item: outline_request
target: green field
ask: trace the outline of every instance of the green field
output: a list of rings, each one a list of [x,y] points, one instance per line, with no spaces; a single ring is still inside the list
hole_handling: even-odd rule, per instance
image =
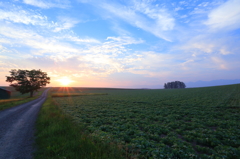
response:
[[[16,91],[14,87],[6,86],[2,86],[4,87],[0,87],[6,89],[6,90],[11,91],[11,95],[10,99],[23,98],[29,97],[30,95],[30,93],[22,94],[20,92]]]
[[[20,92],[16,91],[14,87],[8,87],[4,86],[6,87],[0,87],[5,89],[7,89],[5,90],[11,91],[11,97],[8,99],[0,99],[0,110],[2,110],[12,107],[28,102],[35,99],[39,97],[46,88],[45,87],[38,90],[40,91],[36,92],[35,92],[33,97],[29,97],[30,95],[30,93],[21,94]]]
[[[51,90],[52,93],[104,93],[105,95],[78,96],[60,97],[54,97],[53,100],[64,112],[72,117],[72,119],[80,125],[85,127],[86,132],[107,142],[114,142],[123,147],[126,152],[137,158],[221,158],[236,159],[240,157],[240,84],[235,85],[222,86],[214,87],[164,90],[145,90],[103,89],[87,89],[80,88],[62,89],[56,88]]]

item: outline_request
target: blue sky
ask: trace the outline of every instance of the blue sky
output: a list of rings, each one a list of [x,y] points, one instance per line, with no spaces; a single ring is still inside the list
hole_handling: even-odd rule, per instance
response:
[[[231,80],[240,78],[240,8],[240,0],[187,0],[183,1],[171,0],[66,0],[0,0],[0,85],[8,85],[5,80],[11,69],[40,69],[46,72],[52,78],[51,86],[60,86],[65,79],[71,80],[70,86],[99,87],[161,88],[164,83],[177,80],[185,82],[208,81],[222,79]]]

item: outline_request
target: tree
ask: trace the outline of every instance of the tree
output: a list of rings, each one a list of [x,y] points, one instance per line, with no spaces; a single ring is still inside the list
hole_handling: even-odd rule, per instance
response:
[[[167,89],[183,88],[186,88],[186,86],[184,82],[178,81],[172,81],[174,82],[169,82],[164,84],[164,88]]]
[[[167,85],[168,84],[164,83],[164,88],[167,89]]]
[[[33,92],[36,91],[44,86],[45,86],[50,83],[50,77],[48,77],[46,72],[42,72],[39,68],[39,70],[32,69],[34,70],[25,70],[17,69],[19,70],[13,69],[10,72],[10,76],[6,76],[7,78],[6,82],[10,82],[11,83],[10,86],[14,87],[16,91],[18,91],[22,93],[22,94],[29,93],[31,98],[33,96]]]

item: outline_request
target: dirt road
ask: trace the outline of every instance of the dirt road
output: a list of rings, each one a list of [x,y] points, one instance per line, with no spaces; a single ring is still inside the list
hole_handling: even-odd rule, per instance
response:
[[[35,100],[18,106],[1,111],[0,112],[0,159],[31,159],[32,157],[32,153],[34,150],[34,142],[35,122],[39,111],[47,96],[47,93],[48,89],[44,91],[44,93],[39,98]]]

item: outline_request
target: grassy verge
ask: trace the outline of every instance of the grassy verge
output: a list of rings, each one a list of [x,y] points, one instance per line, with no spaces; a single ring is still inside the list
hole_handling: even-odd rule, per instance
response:
[[[21,104],[26,103],[35,99],[36,99],[41,95],[44,90],[44,89],[40,91],[39,91],[37,95],[32,97],[19,98],[5,99],[1,99],[0,102],[0,111],[5,109],[13,107]]]
[[[122,151],[116,144],[104,142],[97,138],[90,137],[84,133],[84,129],[78,125],[74,124],[71,118],[62,112],[60,108],[53,102],[50,93],[47,99],[42,108],[39,114],[36,124],[37,128],[36,137],[36,141],[37,149],[34,155],[36,159],[48,158],[55,159],[118,159],[123,158]]]
[[[107,93],[54,93],[50,96],[55,97],[61,97],[76,96],[88,96],[91,95],[89,96],[96,95],[107,95]]]

